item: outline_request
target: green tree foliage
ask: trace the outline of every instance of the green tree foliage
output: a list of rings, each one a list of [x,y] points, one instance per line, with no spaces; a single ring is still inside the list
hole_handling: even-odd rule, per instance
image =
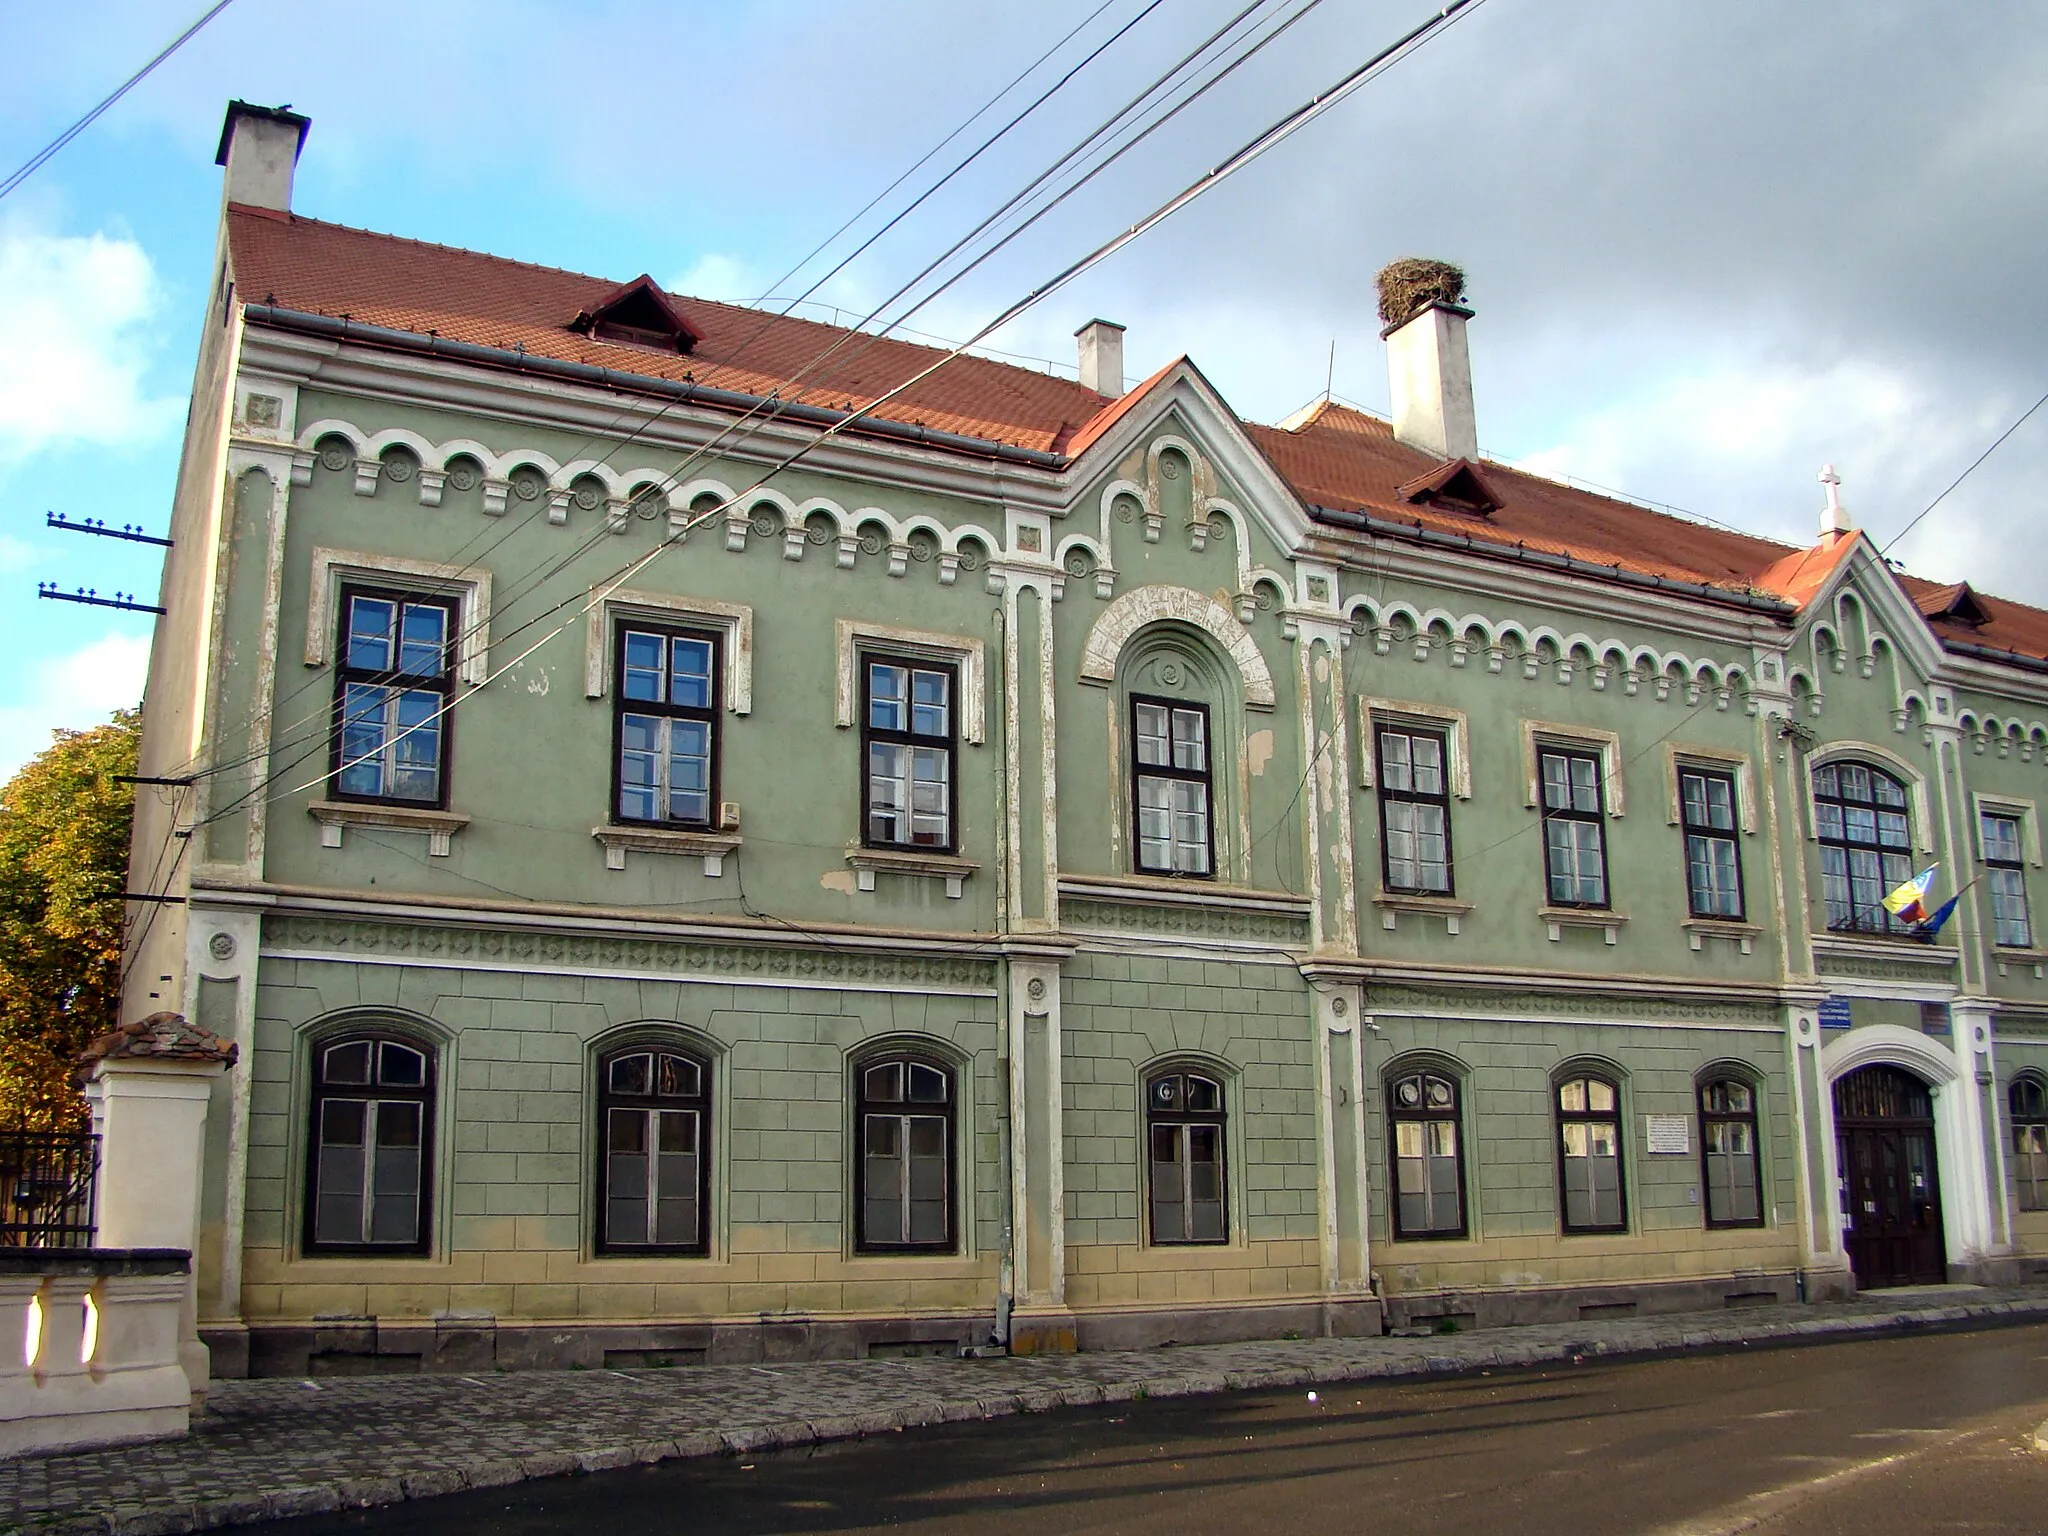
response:
[[[118,1024],[123,913],[134,789],[113,776],[135,773],[140,711],[120,711],[108,724],[84,732],[56,731],[53,744],[24,766],[0,791],[0,1127],[70,1128],[85,1122],[85,1104],[70,1081],[71,1060],[92,1038]]]

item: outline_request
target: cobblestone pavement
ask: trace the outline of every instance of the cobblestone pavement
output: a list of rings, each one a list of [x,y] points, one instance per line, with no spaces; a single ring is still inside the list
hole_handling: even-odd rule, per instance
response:
[[[147,1536],[357,1507],[689,1456],[748,1452],[924,1425],[1121,1400],[1545,1364],[1573,1359],[1837,1338],[1923,1327],[1963,1327],[2048,1319],[2048,1291],[1942,1287],[1823,1306],[1788,1306],[1535,1326],[1416,1338],[1277,1341],[998,1360],[915,1359],[394,1378],[271,1379],[215,1382],[208,1409],[188,1438],[109,1450],[0,1461],[0,1530]]]

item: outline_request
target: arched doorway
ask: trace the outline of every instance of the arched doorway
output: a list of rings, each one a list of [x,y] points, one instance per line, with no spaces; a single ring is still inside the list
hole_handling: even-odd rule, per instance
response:
[[[1847,1225],[1843,1240],[1859,1290],[1938,1282],[1946,1280],[1932,1097],[1927,1084],[1907,1071],[1891,1065],[1869,1065],[1842,1077],[1833,1086],[1839,1174]]]

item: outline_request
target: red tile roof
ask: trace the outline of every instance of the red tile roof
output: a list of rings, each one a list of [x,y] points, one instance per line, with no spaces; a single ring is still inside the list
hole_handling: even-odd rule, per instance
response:
[[[751,308],[668,295],[696,339],[688,354],[596,339],[568,327],[622,290],[615,281],[236,205],[228,211],[228,236],[241,300],[559,360],[836,409],[865,406],[945,356],[943,350],[795,318],[774,320]],[[1486,514],[1413,502],[1404,493],[1443,467],[1434,456],[1395,442],[1388,422],[1328,401],[1286,428],[1242,424],[1279,474],[1310,507],[1369,514],[1380,519],[1736,592],[1764,592],[1803,605],[1854,543],[1844,537],[1808,550],[1692,522],[1486,461],[1483,482],[1501,504]],[[1117,400],[1069,380],[986,358],[962,355],[874,413],[888,420],[1056,454],[1079,454],[1186,360],[1179,360]],[[1942,639],[2048,658],[2048,612],[2000,599],[1987,605],[1991,620],[1977,628],[1938,617],[1929,620]],[[1938,585],[1902,576],[1909,597],[1938,609]]]

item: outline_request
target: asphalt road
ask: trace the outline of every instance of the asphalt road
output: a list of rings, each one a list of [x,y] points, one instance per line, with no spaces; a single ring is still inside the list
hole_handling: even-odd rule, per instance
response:
[[[1704,1536],[1726,1533],[2048,1532],[2048,1454],[2032,1449],[2032,1429],[2048,1416],[2048,1326],[1634,1362],[1603,1363],[1395,1385],[1242,1394],[1148,1402],[910,1431],[800,1451],[670,1464],[268,1525],[275,1536],[421,1536],[457,1532],[491,1536],[689,1536],[907,1531],[926,1536],[1035,1536],[1039,1533],[1441,1533]]]

